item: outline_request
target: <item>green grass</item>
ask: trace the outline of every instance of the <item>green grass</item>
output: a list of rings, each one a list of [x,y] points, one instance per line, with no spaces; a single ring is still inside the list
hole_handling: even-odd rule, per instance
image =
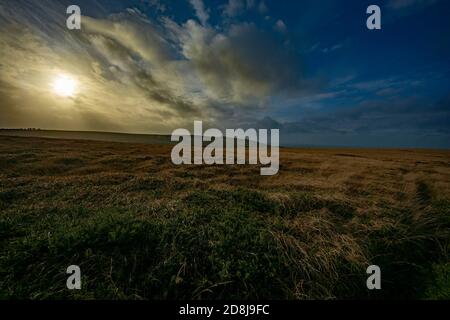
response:
[[[438,245],[446,234],[435,234],[435,228],[445,228],[439,217],[423,224],[421,220],[407,219],[401,224],[387,226],[367,236],[367,242],[359,242],[344,235],[350,230],[329,222],[337,206],[340,213],[343,209],[335,204],[331,205],[329,215],[310,212],[326,204],[298,197],[290,208],[281,210],[279,203],[268,199],[262,192],[240,189],[232,192],[218,191],[194,191],[184,199],[186,205],[173,212],[163,206],[154,212],[142,213],[116,208],[86,210],[78,207],[37,211],[11,212],[0,217],[0,278],[1,298],[31,298],[35,299],[58,298],[157,299],[252,299],[265,298],[274,299],[352,297],[371,297],[362,285],[365,278],[365,257],[374,257],[372,262],[383,265],[384,298],[401,294],[416,297],[427,276],[424,271],[436,258]],[[83,291],[70,291],[65,289],[65,267],[77,263],[82,269]],[[436,279],[427,296],[439,298],[448,293],[448,271],[435,267]],[[302,215],[309,211],[310,226],[299,227],[283,217]],[[396,241],[399,231],[404,240]],[[393,215],[407,214],[396,211]],[[206,208],[205,203],[213,204]]]
[[[425,292],[425,299],[441,299],[450,300],[450,262],[446,262],[448,263],[434,264],[431,269],[431,274],[428,282],[428,286]]]
[[[450,200],[448,200],[446,166],[438,166],[447,155],[437,154],[437,160],[424,161],[428,155],[421,153],[406,159],[402,152],[395,162],[392,151],[333,158],[334,151],[291,151],[282,160],[283,168],[276,177],[261,177],[257,166],[173,166],[167,157],[171,148],[162,147],[48,140],[11,139],[0,143],[0,293],[0,299],[323,299],[396,299],[400,298],[449,299]],[[380,265],[382,275],[382,291],[369,291],[366,287],[366,268],[372,264]],[[66,268],[73,264],[81,266],[82,290],[68,290]],[[430,168],[441,173],[430,174]]]
[[[34,298],[65,297],[73,293],[64,289],[65,267],[71,264],[79,264],[83,272],[84,288],[82,296],[89,298],[137,298],[142,297],[158,299],[175,298],[234,298],[279,297],[284,295],[281,283],[278,287],[272,288],[273,283],[281,282],[279,276],[289,270],[274,239],[263,223],[247,211],[218,209],[205,210],[200,208],[186,212],[181,212],[172,218],[143,219],[130,212],[111,209],[88,213],[74,208],[69,211],[55,210],[43,220],[33,221],[33,217],[13,221],[2,218],[2,240],[10,242],[1,260],[1,284],[3,297],[14,298],[30,297]]]

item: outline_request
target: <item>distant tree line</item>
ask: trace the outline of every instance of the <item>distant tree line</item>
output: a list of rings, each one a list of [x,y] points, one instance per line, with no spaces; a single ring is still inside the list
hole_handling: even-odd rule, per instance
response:
[[[41,131],[41,128],[13,128],[15,129],[7,128],[0,128],[0,130],[5,131],[5,130],[14,131]]]

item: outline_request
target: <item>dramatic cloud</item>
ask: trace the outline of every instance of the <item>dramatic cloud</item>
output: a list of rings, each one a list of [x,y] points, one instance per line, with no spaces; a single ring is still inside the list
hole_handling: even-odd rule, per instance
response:
[[[0,127],[34,127],[71,130],[96,130],[147,133],[169,133],[180,127],[190,128],[194,120],[204,120],[205,126],[226,127],[279,127],[285,135],[321,135],[338,136],[405,133],[421,136],[428,134],[448,136],[448,98],[439,100],[448,82],[445,65],[434,60],[433,64],[422,64],[423,58],[432,56],[428,51],[395,75],[399,55],[391,58],[390,54],[400,52],[399,48],[373,48],[372,44],[382,41],[383,34],[369,44],[346,37],[339,38],[328,36],[308,39],[307,28],[300,27],[288,14],[282,15],[283,7],[273,10],[262,0],[226,0],[215,6],[201,0],[187,0],[177,3],[177,12],[171,2],[160,0],[142,0],[112,1],[79,0],[82,10],[82,29],[69,31],[66,27],[66,10],[69,0],[45,0],[31,3],[26,0],[0,3]],[[434,1],[392,0],[386,4],[392,12],[407,12],[430,5]],[[56,93],[52,85],[61,76],[70,77],[77,85],[76,94],[63,96]],[[440,55],[447,57],[443,39],[435,46]],[[415,57],[405,41],[406,61]],[[418,65],[418,60],[422,71],[404,71]],[[429,39],[422,34],[414,40]],[[384,73],[374,78],[370,73]],[[383,65],[393,60],[395,65]],[[320,28],[325,28],[318,17]],[[323,5],[317,5],[318,14]]]
[[[2,99],[8,102],[8,108],[2,108],[0,126],[31,126],[54,127],[70,129],[115,130],[122,128],[129,131],[146,132],[169,132],[175,127],[191,123],[193,119],[203,119],[212,123],[222,122],[222,118],[242,117],[243,109],[260,108],[271,95],[285,93],[300,94],[302,83],[296,58],[288,52],[280,41],[251,24],[230,25],[221,31],[207,25],[209,16],[201,0],[191,2],[202,25],[192,20],[182,23],[177,23],[166,17],[162,18],[163,23],[152,22],[136,8],[102,18],[82,17],[82,31],[70,31],[65,28],[65,7],[53,2],[43,1],[31,8],[27,2],[19,0],[2,12],[2,29],[0,36],[2,62],[1,67]],[[58,74],[68,74],[75,77],[80,86],[78,96],[68,99],[54,96],[49,85]],[[36,123],[36,118],[26,116],[27,112],[34,115],[30,108],[44,116]],[[163,8],[160,3],[153,1],[151,5]],[[20,98],[15,97],[19,91],[26,91]],[[247,6],[254,6],[250,0]]]
[[[307,114],[300,120],[293,122],[273,122],[276,120],[270,119],[272,128],[278,126],[284,129],[284,133],[324,133],[341,134],[394,133],[400,131],[405,132],[416,133],[419,128],[423,134],[450,133],[450,95],[436,103],[430,103],[421,99],[414,98],[406,99],[398,99],[394,98],[389,100],[369,101],[362,102],[355,106],[344,108],[328,114],[324,114],[319,112],[311,112]],[[269,124],[269,120],[267,117],[264,121],[265,125]]]
[[[210,97],[232,104],[255,104],[273,94],[279,94],[283,92],[288,92],[300,94],[303,88],[298,62],[289,49],[278,43],[276,38],[271,35],[259,30],[252,24],[246,24],[232,25],[226,33],[218,33],[214,29],[201,26],[191,20],[181,27],[176,29],[180,47],[185,58],[191,63]]]

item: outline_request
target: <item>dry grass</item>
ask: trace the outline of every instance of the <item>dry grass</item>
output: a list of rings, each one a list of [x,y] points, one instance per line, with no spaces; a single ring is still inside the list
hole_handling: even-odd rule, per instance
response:
[[[0,298],[121,298],[125,299],[236,298],[406,298],[449,298],[448,263],[450,212],[450,152],[425,150],[281,149],[280,174],[270,177],[259,176],[259,166],[174,166],[170,160],[170,146],[159,146],[105,142],[8,137],[0,137]],[[70,264],[80,264],[84,278],[84,289],[79,292],[65,290],[65,268]],[[376,293],[367,291],[365,284],[365,268],[371,264],[381,265],[384,289]]]

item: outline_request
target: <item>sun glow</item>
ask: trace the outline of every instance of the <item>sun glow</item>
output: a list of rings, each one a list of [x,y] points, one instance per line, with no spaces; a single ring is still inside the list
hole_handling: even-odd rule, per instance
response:
[[[66,75],[58,75],[54,80],[51,85],[52,85],[53,91],[58,95],[64,97],[70,97],[74,96],[76,89],[77,85],[77,81],[70,77]]]

